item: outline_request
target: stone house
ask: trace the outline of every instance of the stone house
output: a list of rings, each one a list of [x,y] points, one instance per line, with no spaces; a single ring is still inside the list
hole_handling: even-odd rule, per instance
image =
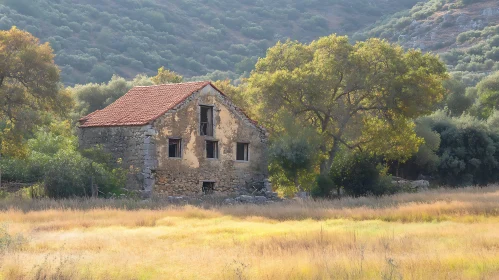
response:
[[[146,194],[156,193],[171,196],[183,196],[209,194],[236,194],[250,184],[262,184],[268,178],[267,157],[267,132],[238,108],[219,90],[210,82],[191,82],[185,83],[138,87],[134,87],[126,94],[107,107],[87,115],[79,120],[79,143],[81,148],[89,148],[99,144],[117,160],[121,159],[122,166],[130,170],[126,188],[142,191]]]

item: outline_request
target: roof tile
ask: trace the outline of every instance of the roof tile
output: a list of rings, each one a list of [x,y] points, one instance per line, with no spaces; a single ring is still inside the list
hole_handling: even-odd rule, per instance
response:
[[[195,92],[212,83],[206,82],[195,82],[149,86],[141,86],[132,88],[129,92],[104,109],[96,111],[80,119],[80,127],[95,127],[118,126],[133,126],[144,125],[154,120],[173,108]]]

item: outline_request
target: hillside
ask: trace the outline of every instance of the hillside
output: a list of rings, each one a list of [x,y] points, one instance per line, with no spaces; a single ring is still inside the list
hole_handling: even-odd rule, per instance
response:
[[[113,73],[129,78],[139,73],[153,74],[162,65],[187,76],[202,75],[218,70],[235,75],[252,69],[257,57],[263,55],[266,49],[277,41],[289,38],[304,41],[309,41],[323,35],[334,33],[351,34],[377,21],[382,17],[412,7],[418,0],[374,0],[367,3],[362,0],[313,0],[303,1],[279,0],[130,0],[0,0],[0,29],[10,29],[13,25],[30,32],[44,41],[49,41],[56,53],[56,63],[61,67],[63,81],[67,84],[108,81]]]
[[[355,39],[364,39],[368,37],[381,37],[400,44],[407,48],[417,48],[427,51],[439,53],[449,67],[449,70],[455,74],[463,77],[463,81],[470,85],[476,84],[480,79],[494,71],[499,69],[499,8],[497,0],[432,0],[425,3],[419,3],[409,10],[398,13],[355,35]]]

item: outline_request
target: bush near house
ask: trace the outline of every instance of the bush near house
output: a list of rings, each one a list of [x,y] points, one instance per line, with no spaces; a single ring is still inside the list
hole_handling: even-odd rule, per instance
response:
[[[67,123],[60,126],[51,126],[52,130],[40,129],[36,133],[34,138],[28,140],[28,151],[25,158],[13,158],[5,157],[0,160],[3,181],[33,183],[39,183],[44,187],[46,196],[53,198],[88,197],[97,195],[106,197],[123,192],[127,172],[116,165],[108,155],[97,147],[91,150],[81,151],[77,150],[77,138],[71,134]]]

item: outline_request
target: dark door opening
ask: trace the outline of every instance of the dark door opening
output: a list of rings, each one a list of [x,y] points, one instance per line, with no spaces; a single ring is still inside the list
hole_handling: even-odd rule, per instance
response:
[[[215,190],[215,182],[203,182],[202,188],[203,194],[207,195],[209,194],[213,194]]]

